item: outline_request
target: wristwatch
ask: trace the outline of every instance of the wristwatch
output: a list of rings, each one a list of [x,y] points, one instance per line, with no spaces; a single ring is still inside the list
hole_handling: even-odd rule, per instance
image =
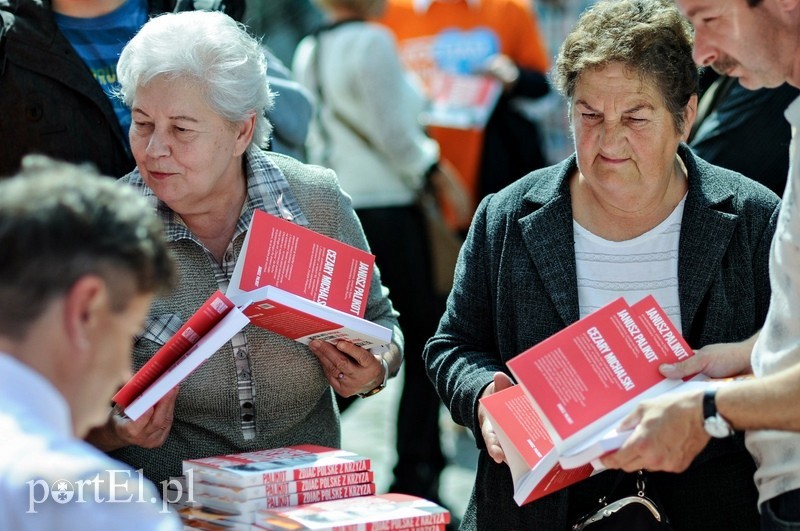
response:
[[[380,362],[383,366],[384,370],[384,377],[383,381],[379,385],[372,389],[364,393],[358,393],[357,397],[358,396],[361,398],[366,398],[374,395],[378,393],[383,390],[386,386],[389,378],[390,369],[387,361],[381,356]]]
[[[735,433],[729,422],[722,417],[717,410],[715,401],[716,389],[709,389],[704,392],[703,401],[704,428],[709,435],[715,438],[727,438]]]

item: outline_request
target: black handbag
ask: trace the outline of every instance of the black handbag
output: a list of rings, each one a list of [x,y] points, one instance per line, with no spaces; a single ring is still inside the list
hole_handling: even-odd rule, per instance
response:
[[[621,473],[610,494],[600,499],[598,507],[582,517],[571,527],[572,531],[671,531],[672,529],[667,516],[651,489],[650,494],[646,490],[646,473],[641,470],[637,473],[636,484],[636,491],[629,495],[623,496],[618,492],[620,483],[624,475]]]

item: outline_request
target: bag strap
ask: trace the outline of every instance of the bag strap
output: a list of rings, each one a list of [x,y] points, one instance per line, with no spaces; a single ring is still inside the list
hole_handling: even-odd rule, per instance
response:
[[[326,101],[323,88],[320,63],[321,49],[320,35],[343,25],[356,22],[366,22],[362,18],[349,18],[321,27],[312,33],[316,41],[312,53],[311,63],[313,74],[314,87],[318,100],[315,115],[322,141],[324,145],[323,158],[330,167],[329,153],[332,136],[325,126],[321,114],[321,109]],[[377,155],[382,154],[367,136],[363,133],[348,119],[333,106],[328,104],[327,107],[335,118],[363,142],[365,146]],[[431,184],[430,176],[438,167],[438,162],[432,165],[426,172],[423,182],[424,184],[420,194],[424,196],[426,194],[434,198],[438,207],[438,199]]]
[[[321,116],[321,107],[327,103],[324,92],[321,75],[321,68],[320,64],[321,48],[320,36],[326,32],[350,23],[361,22],[365,22],[365,20],[360,18],[351,18],[338,21],[318,28],[313,34],[315,41],[311,63],[314,74],[314,86],[318,99],[318,104],[316,110],[316,119],[325,148],[324,160],[329,161],[328,151],[331,145],[331,140],[332,136],[325,126]],[[373,146],[369,138],[365,135],[357,128],[334,107],[328,104],[327,106],[336,119],[350,130],[367,146],[372,148]]]

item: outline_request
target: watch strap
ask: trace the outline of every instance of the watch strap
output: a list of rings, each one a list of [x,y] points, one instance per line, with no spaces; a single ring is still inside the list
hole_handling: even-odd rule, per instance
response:
[[[386,387],[389,377],[390,369],[388,363],[385,358],[381,355],[380,361],[384,369],[384,377],[383,381],[379,385],[372,389],[364,393],[358,393],[357,397],[358,396],[361,398],[366,398],[374,395],[381,391]]]
[[[704,426],[706,430],[712,437],[720,438],[729,437],[735,433],[731,425],[719,412],[716,405],[716,387],[705,391],[703,395],[703,404]]]
[[[703,418],[706,419],[716,416],[718,413],[715,400],[716,392],[716,388],[704,390],[703,401]]]

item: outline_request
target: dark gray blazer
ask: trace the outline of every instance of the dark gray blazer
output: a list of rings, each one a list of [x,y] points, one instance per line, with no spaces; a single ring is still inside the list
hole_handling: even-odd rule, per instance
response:
[[[507,466],[495,464],[486,453],[476,416],[478,398],[496,371],[508,371],[504,362],[579,319],[572,217],[568,177],[577,167],[574,155],[561,164],[532,173],[481,202],[456,266],[454,287],[436,335],[430,339],[423,354],[428,373],[456,422],[472,430],[480,450],[476,482],[462,529],[513,529],[566,530],[574,517],[592,508],[618,472],[608,472],[520,508],[512,501],[513,486]],[[770,190],[740,175],[704,162],[683,145],[678,151],[687,168],[689,187],[681,229],[678,267],[682,330],[693,349],[712,343],[745,339],[761,328],[769,305],[768,255],[779,209],[779,199]],[[754,466],[740,438],[712,442],[685,474],[653,474],[651,484],[657,488],[676,529],[757,529],[756,494],[752,478]]]

